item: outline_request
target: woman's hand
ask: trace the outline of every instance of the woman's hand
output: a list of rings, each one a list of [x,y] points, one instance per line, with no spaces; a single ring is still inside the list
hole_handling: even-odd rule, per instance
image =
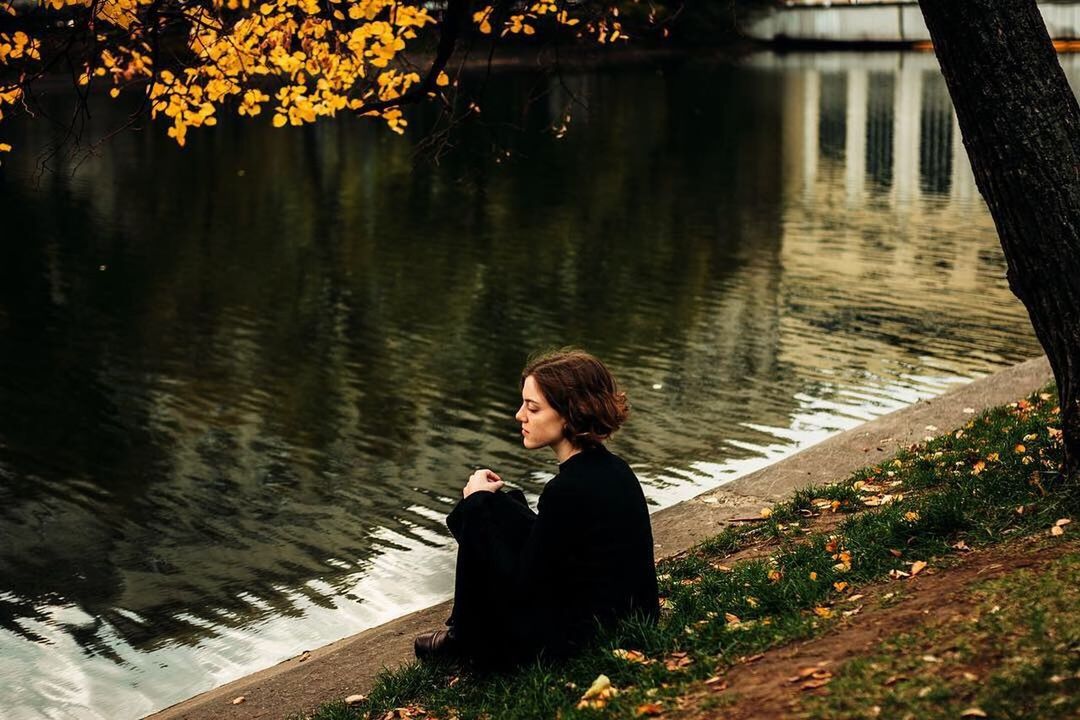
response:
[[[487,492],[494,492],[498,490],[503,486],[503,482],[499,476],[489,469],[480,469],[473,473],[463,489],[463,497],[466,498],[471,494],[478,491]]]

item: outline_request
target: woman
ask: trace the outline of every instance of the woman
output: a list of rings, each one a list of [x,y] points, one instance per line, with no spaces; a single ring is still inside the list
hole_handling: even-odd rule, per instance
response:
[[[659,612],[651,530],[646,502],[637,478],[625,462],[608,451],[603,444],[622,424],[630,411],[626,397],[602,361],[580,350],[563,350],[535,357],[521,374],[522,403],[514,418],[521,424],[522,444],[528,449],[551,448],[559,463],[559,473],[545,486],[534,514],[520,490],[504,490],[501,478],[489,468],[476,471],[468,480],[461,500],[446,520],[458,544],[454,605],[447,629],[428,632],[415,640],[416,657],[457,656],[486,664],[526,659],[540,652],[563,655],[591,636],[597,628],[634,613],[655,619]]]

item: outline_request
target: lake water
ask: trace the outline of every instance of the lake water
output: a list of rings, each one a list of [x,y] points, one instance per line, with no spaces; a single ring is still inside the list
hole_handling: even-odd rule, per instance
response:
[[[97,157],[36,177],[34,162],[58,130],[13,123],[1,130],[16,147],[0,173],[0,541],[0,707],[5,718],[133,719],[218,684],[450,596],[454,552],[443,522],[473,467],[490,466],[534,497],[555,468],[551,454],[524,452],[514,420],[521,364],[537,348],[578,343],[608,361],[634,403],[632,420],[611,446],[632,463],[657,508],[688,497],[844,429],[1039,353],[1025,311],[1009,291],[993,225],[976,191],[945,88],[932,55],[756,55],[736,64],[702,63],[567,75],[562,82],[533,73],[498,74],[482,107],[487,127],[463,126],[437,165],[415,154],[431,110],[416,111],[405,139],[354,117],[294,131],[234,121],[191,134],[182,152],[157,128],[119,135]],[[122,112],[108,103],[96,109],[90,129],[105,130]],[[574,116],[564,137],[555,132],[567,107]]]

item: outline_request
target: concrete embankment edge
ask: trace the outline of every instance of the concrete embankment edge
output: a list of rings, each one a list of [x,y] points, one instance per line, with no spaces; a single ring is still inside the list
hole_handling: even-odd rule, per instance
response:
[[[721,530],[735,518],[756,515],[761,507],[784,498],[799,487],[841,480],[858,468],[885,460],[899,449],[918,442],[935,433],[926,426],[949,430],[965,424],[975,412],[1019,399],[1044,386],[1053,378],[1046,358],[1037,358],[952,390],[936,398],[920,402],[837,435],[785,459],[694,498],[656,512],[652,517],[657,558],[673,556]],[[412,640],[417,633],[441,627],[451,607],[446,601],[314,650],[303,661],[293,658],[190,699],[150,716],[150,720],[279,720],[293,713],[308,711],[322,703],[369,690],[381,668],[396,666],[412,658]],[[233,699],[244,696],[243,703],[232,705]]]

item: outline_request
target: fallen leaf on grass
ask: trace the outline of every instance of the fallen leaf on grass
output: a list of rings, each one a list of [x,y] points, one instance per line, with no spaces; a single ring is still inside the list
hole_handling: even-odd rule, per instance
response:
[[[663,714],[663,707],[659,703],[653,702],[641,704],[636,708],[635,713],[638,716],[657,716]]]
[[[986,466],[985,462],[980,460],[975,463],[972,468],[972,475],[978,475],[984,470]]]
[[[1055,521],[1055,526],[1062,527],[1071,523],[1071,518],[1062,518]]]
[[[650,664],[654,661],[646,657],[642,652],[635,650],[616,649],[612,651],[613,656],[626,662],[643,664],[644,665]]]
[[[681,671],[693,663],[693,659],[687,656],[687,652],[675,652],[665,659],[664,664],[666,669],[671,672]]]
[[[834,582],[833,587],[838,592],[842,592],[849,587],[847,581],[840,581],[838,582]]]
[[[1060,536],[1064,534],[1064,531],[1062,527],[1056,525],[1051,528],[1050,533],[1053,536]]]
[[[712,676],[704,681],[704,684],[709,685],[714,685],[721,682],[723,680],[722,676]],[[726,686],[726,683],[723,684]]]
[[[842,601],[845,602],[854,602],[860,600],[865,596],[862,594],[855,594]]]
[[[923,561],[915,561],[912,565],[910,574],[912,577],[916,575],[927,567],[927,563]]]
[[[762,508],[759,513],[760,517],[765,519],[770,518],[773,512],[771,508]]]
[[[360,704],[366,701],[366,696],[362,694],[356,694],[345,697],[344,701],[346,705],[353,706]]]
[[[610,679],[605,674],[599,674],[589,688],[582,696],[577,706],[578,710],[587,708],[600,709],[604,707],[609,699],[617,694],[617,689],[611,685]]]
[[[951,546],[954,549],[960,551],[969,551],[972,549],[966,545],[965,541],[961,540]]]
[[[832,616],[832,612],[829,608],[818,606],[814,608],[814,613],[820,617],[824,618],[828,618]]]
[[[724,613],[724,617],[727,623],[732,624],[739,624],[741,621],[739,617],[729,612]]]
[[[988,717],[987,713],[981,709],[977,707],[973,707],[965,709],[961,713],[961,718],[970,718],[975,717],[984,718]]]
[[[901,680],[908,679],[903,675],[892,675],[883,682],[883,686],[890,687],[896,683]]]
[[[898,558],[902,556],[903,552],[897,549],[889,549],[889,553],[893,556]]]

